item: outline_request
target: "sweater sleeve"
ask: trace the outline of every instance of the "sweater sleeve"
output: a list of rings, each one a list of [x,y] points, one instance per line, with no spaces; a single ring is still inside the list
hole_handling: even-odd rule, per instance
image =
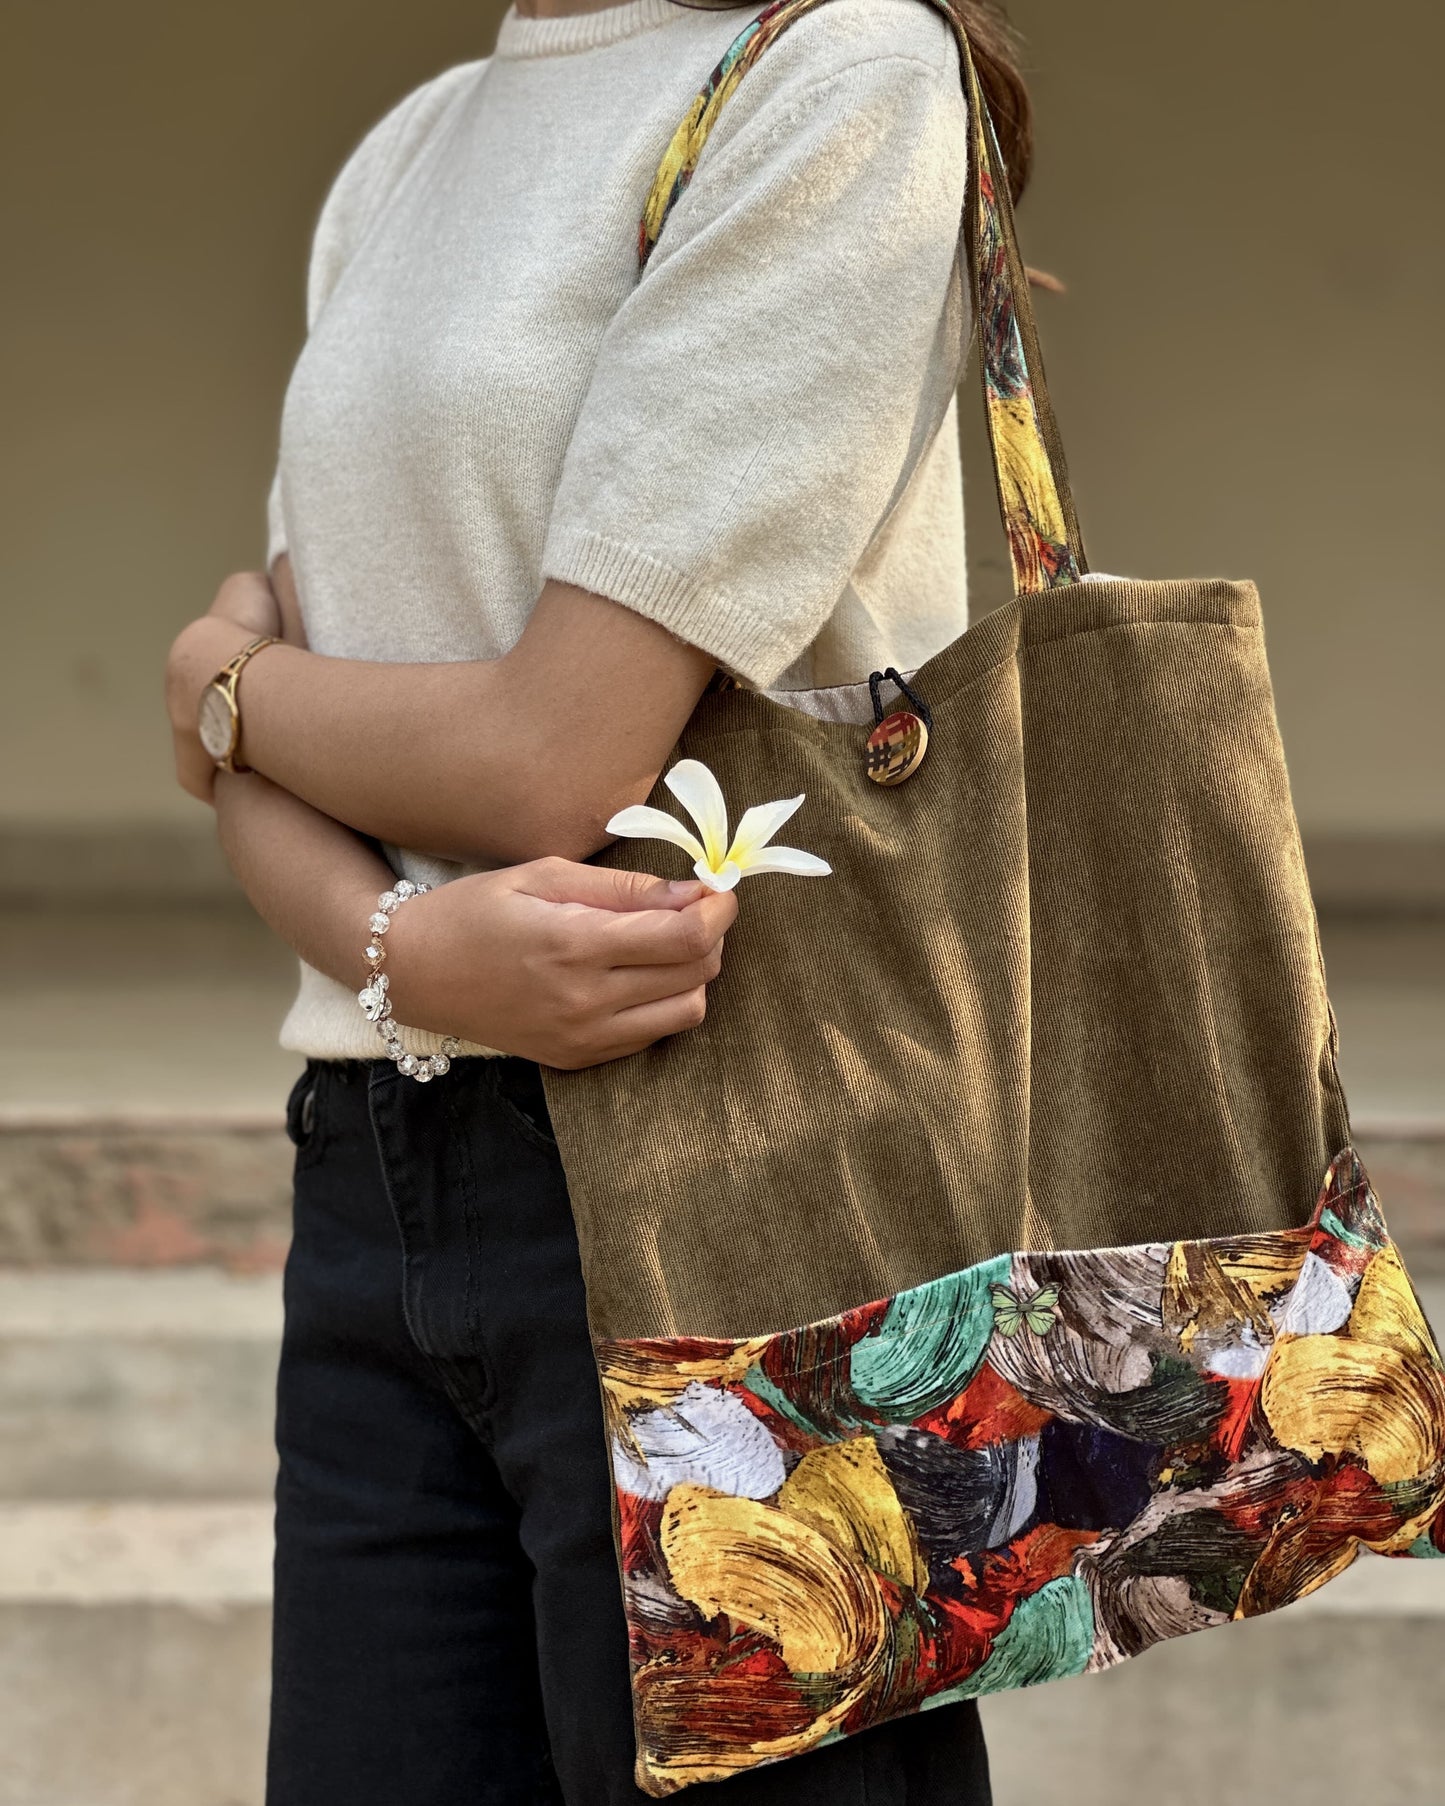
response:
[[[768,685],[816,638],[945,417],[959,378],[969,315],[958,253],[967,164],[966,116],[955,47],[940,36],[937,58],[885,53],[854,62],[805,85],[765,86],[766,57],[729,102],[636,287],[610,324],[566,457],[546,540],[542,575],[598,592],[658,622],[748,682]],[[757,104],[748,112],[749,82],[758,83]]]
[[[313,235],[306,280],[306,327],[309,335],[367,228],[454,97],[480,76],[485,60],[455,67],[413,91],[372,127],[344,164],[326,197]],[[282,473],[278,460],[267,501],[267,570],[288,549]]]

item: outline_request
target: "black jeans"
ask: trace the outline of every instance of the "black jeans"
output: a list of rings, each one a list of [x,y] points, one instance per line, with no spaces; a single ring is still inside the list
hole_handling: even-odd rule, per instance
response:
[[[614,1559],[603,1431],[575,1233],[537,1068],[512,1059],[460,1061],[444,1079],[420,1087],[386,1063],[312,1064],[294,1091],[288,1116],[297,1151],[295,1236],[286,1271],[286,1327],[279,1386],[276,1593],[268,1806],[607,1806],[644,1799],[635,1786],[624,1623]],[[990,1787],[976,1707],[954,1704],[698,1791],[743,1806],[987,1806]]]

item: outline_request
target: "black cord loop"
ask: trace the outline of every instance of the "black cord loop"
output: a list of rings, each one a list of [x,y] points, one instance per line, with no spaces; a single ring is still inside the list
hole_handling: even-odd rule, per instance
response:
[[[876,725],[881,723],[885,717],[880,692],[883,681],[891,682],[906,699],[927,730],[932,730],[932,717],[930,709],[895,668],[889,667],[882,671],[872,673],[868,679]]]

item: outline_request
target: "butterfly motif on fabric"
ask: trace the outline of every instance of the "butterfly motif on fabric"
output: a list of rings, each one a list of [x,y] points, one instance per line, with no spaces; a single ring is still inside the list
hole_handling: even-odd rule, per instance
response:
[[[1042,1287],[1025,1301],[1007,1285],[995,1284],[989,1289],[995,1313],[995,1326],[1000,1333],[1012,1339],[1025,1324],[1036,1335],[1045,1336],[1058,1321],[1059,1287],[1052,1285]]]

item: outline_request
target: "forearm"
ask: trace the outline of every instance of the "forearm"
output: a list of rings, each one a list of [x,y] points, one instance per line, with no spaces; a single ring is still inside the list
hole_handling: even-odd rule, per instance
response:
[[[227,859],[255,909],[279,937],[311,965],[355,989],[367,971],[361,956],[368,916],[393,876],[388,866],[351,831],[257,774],[233,775],[218,772],[214,799],[219,837]]]
[[[723,935],[737,913],[735,898],[648,876],[546,860],[449,882],[395,912],[384,946],[398,1021],[557,1066],[574,1067],[623,1056],[702,1020],[705,987],[719,970]],[[368,919],[393,878],[387,866],[352,833],[258,775],[219,775],[214,798],[222,845],[253,904],[271,927],[308,962],[353,989],[366,975],[361,953]]]
[[[695,883],[669,884],[649,876],[546,858],[457,880],[420,897],[394,918],[384,945],[390,992],[401,1021],[555,1066],[576,1067],[623,1056],[702,1020],[706,987],[719,969],[723,936],[736,913],[736,901]],[[202,752],[193,726],[200,687],[243,642],[284,628],[270,584],[257,574],[241,574],[224,584],[211,614],[182,633],[167,664],[167,695],[183,787],[214,805],[222,847],[258,913],[305,961],[351,988],[365,976],[361,938],[381,892],[394,888],[391,868],[352,830],[256,770],[237,775],[217,771]],[[692,707],[687,691],[706,682],[705,661],[683,647],[680,661],[663,648],[664,708]],[[277,646],[268,656],[291,669],[354,669]],[[448,808],[475,817],[476,801],[456,792]],[[651,754],[610,748],[613,767]],[[304,725],[316,714],[310,698],[301,697],[297,718]],[[426,839],[396,822],[396,839]],[[416,780],[425,799],[431,778],[423,768]],[[410,668],[431,679],[439,667]],[[389,693],[396,668],[384,667]]]
[[[247,667],[242,686],[243,758],[247,764],[320,811],[368,836],[449,856],[512,864],[549,854],[582,860],[606,843],[605,823],[616,810],[645,797],[712,672],[711,660],[640,617],[587,593],[549,584],[519,645],[498,661],[411,665],[330,659],[288,646],[271,648]],[[173,651],[169,676],[173,720],[185,727],[206,679],[239,648],[239,629],[209,616],[186,630]]]
[[[499,859],[509,864],[545,851],[564,851],[486,832],[488,820],[515,823],[519,811],[531,819],[524,779],[514,772],[510,796],[504,797],[505,734],[494,726],[502,712],[498,662],[399,666],[328,658],[279,647],[249,673],[244,702],[244,760],[278,784],[364,835],[448,857]]]

